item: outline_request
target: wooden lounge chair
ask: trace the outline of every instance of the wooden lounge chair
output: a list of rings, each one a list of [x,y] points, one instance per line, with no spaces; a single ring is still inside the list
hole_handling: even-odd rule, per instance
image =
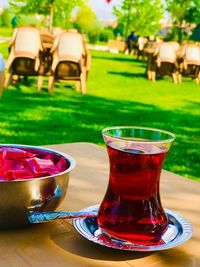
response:
[[[40,54],[43,50],[42,44],[41,42],[39,30],[32,27],[22,27],[15,29],[9,45],[10,54],[7,62],[7,66],[8,72],[5,81],[4,87],[7,88],[12,80],[12,76],[15,75],[27,77],[30,76],[38,76],[38,90],[40,90],[42,86],[42,73],[40,72],[41,62]]]
[[[55,80],[69,80],[76,81],[78,88],[81,88],[81,91],[84,95],[86,92],[86,83],[87,77],[90,67],[90,56],[83,38],[81,34],[74,32],[63,32],[58,35],[55,41],[51,51],[53,54],[53,61],[51,69],[51,74],[49,78],[49,82],[48,89],[51,93],[53,90]]]
[[[147,45],[148,39],[144,37],[139,37],[137,43],[137,59],[139,60],[141,55],[142,59],[143,62],[144,60],[145,54],[144,50],[146,43]]]
[[[170,42],[167,43],[171,45],[174,47],[174,48],[176,52],[177,53],[180,47],[180,44],[179,43],[174,41],[170,41]]]
[[[191,78],[195,79],[197,84],[199,84],[200,82],[200,46],[196,44],[187,44],[183,49],[183,60],[181,65],[180,63],[180,69],[179,80],[181,83],[181,76],[191,77]]]
[[[155,81],[157,65],[157,55],[159,43],[155,41],[150,41],[150,40],[145,44],[144,49],[144,57],[148,58],[147,59],[147,64],[145,72],[145,77],[146,75],[148,79],[151,80]]]
[[[178,76],[178,70],[176,58],[176,53],[177,49],[175,45],[173,43],[163,42],[158,47],[156,52],[157,56],[157,64],[156,71],[152,72],[152,80],[155,81],[157,75],[163,76],[168,75],[173,77],[174,84],[178,82],[177,74]]]

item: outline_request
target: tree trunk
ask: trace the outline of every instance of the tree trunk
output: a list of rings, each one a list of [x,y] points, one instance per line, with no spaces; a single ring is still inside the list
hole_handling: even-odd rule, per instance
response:
[[[125,32],[125,41],[128,35],[129,26],[130,22],[130,18],[131,8],[132,0],[129,0],[128,3],[128,9],[127,20]]]
[[[179,43],[181,43],[183,38],[183,29],[182,28],[183,24],[183,20],[181,20],[179,26],[178,39]]]
[[[54,11],[54,7],[53,3],[54,5],[54,0],[51,0],[50,5],[50,16],[49,27],[49,31],[52,32],[53,28],[53,21]]]

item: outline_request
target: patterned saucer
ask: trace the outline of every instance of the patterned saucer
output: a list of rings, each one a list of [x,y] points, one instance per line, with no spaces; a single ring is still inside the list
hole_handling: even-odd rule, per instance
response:
[[[164,244],[154,245],[141,245],[117,240],[109,236],[103,232],[99,227],[97,223],[97,217],[89,218],[73,219],[72,223],[75,228],[82,236],[91,241],[100,245],[116,249],[134,251],[143,251],[141,252],[156,251],[163,250],[175,247],[185,242],[191,238],[192,234],[192,226],[190,222],[185,218],[176,212],[166,209],[165,208],[169,221],[168,228],[161,238]],[[86,208],[81,211],[89,212],[97,211],[100,205],[95,205]]]

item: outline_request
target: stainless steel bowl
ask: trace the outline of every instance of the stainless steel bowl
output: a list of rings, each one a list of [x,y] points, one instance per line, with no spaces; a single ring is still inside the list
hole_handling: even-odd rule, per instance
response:
[[[0,181],[0,229],[18,228],[26,225],[30,223],[27,216],[30,212],[45,211],[54,211],[62,201],[66,193],[68,186],[69,178],[69,174],[71,170],[75,167],[75,163],[74,159],[70,156],[66,154],[58,152],[57,151],[39,147],[22,145],[10,145],[0,144],[0,147],[25,148],[32,152],[45,153],[50,153],[54,155],[54,157],[64,157],[69,163],[69,168],[62,172],[55,175],[48,176],[44,177],[24,180],[4,181]]]

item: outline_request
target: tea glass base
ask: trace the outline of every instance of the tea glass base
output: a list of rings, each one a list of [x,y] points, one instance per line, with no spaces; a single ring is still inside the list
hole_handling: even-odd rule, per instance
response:
[[[192,237],[192,226],[190,222],[185,218],[176,212],[166,209],[165,208],[169,221],[168,227],[164,234],[162,235],[160,244],[152,245],[144,245],[122,241],[116,239],[104,233],[99,227],[97,222],[97,218],[91,218],[73,219],[73,225],[77,231],[84,237],[89,240],[100,245],[116,249],[134,251],[144,251],[142,252],[151,251],[155,251],[167,249],[175,247],[185,242]],[[86,208],[82,210],[88,212],[97,211],[100,205],[95,205]]]

